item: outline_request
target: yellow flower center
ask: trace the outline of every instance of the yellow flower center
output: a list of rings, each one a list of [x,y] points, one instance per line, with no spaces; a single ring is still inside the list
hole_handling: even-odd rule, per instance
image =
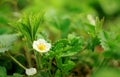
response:
[[[39,43],[38,48],[43,51],[44,49],[45,51],[46,47],[44,44],[40,44]]]

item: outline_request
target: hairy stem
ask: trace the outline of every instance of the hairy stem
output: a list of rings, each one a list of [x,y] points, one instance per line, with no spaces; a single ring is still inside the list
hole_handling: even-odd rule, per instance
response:
[[[9,57],[21,67],[25,70],[28,69],[26,67],[22,65],[19,61],[14,58],[11,54],[7,53]]]
[[[36,62],[38,70],[42,69],[42,65],[41,58],[41,54],[40,54],[34,50],[34,53],[36,58]]]
[[[27,51],[27,47],[23,48],[25,49],[25,54],[27,62],[29,67],[33,67],[32,66],[31,62],[32,63],[31,61],[30,52]]]

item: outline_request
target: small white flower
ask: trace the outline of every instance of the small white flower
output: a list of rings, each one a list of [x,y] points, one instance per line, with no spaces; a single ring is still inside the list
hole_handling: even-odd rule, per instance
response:
[[[96,22],[92,15],[88,14],[87,17],[88,21],[89,19],[90,24],[94,25],[95,27]]]
[[[48,42],[43,39],[39,39],[39,40],[33,42],[33,48],[39,52],[42,52],[40,53],[44,52],[48,52],[50,50],[51,46],[51,44],[50,43],[46,43]]]
[[[37,72],[36,68],[30,68],[25,70],[27,76],[28,75],[33,75],[37,73]]]

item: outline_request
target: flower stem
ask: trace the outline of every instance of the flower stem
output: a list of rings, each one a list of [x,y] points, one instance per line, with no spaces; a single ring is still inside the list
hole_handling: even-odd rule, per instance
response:
[[[42,63],[42,57],[40,53],[38,53],[39,62],[41,70],[43,68]]]
[[[50,77],[53,77],[51,73],[51,69],[52,59],[50,59],[49,63],[48,67],[49,65],[48,69]]]
[[[30,46],[29,45],[31,44],[28,43],[24,43],[27,45],[24,47],[26,59],[28,64],[28,67],[32,67],[32,63],[30,55],[31,55],[29,51],[31,50],[29,50]]]
[[[24,66],[17,60],[11,55],[8,53],[7,53],[10,58],[14,61],[21,67],[25,70],[28,69]]]
[[[30,52],[26,51],[25,52],[26,59],[28,63],[28,67],[32,67],[31,61]]]
[[[34,50],[34,53],[36,58],[36,62],[38,70],[42,69],[41,56],[39,53]]]

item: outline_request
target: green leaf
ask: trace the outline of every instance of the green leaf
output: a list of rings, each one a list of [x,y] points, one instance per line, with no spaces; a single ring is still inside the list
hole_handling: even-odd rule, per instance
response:
[[[84,43],[84,41],[82,37],[79,37],[74,35],[70,35],[69,34],[68,39],[62,39],[56,42],[55,43],[53,46],[52,51],[54,51],[56,55],[56,56],[63,57],[72,56],[76,54],[80,51],[82,50]]]
[[[95,31],[96,33],[100,33],[98,32],[102,30],[102,28],[104,20],[104,18],[100,20],[97,16],[96,18],[96,22]]]
[[[43,13],[41,14],[37,14],[33,15],[33,14],[28,15],[24,15],[19,22],[16,23],[16,24],[18,27],[20,32],[30,41],[32,41],[36,39],[36,35],[40,25],[43,21]]]
[[[112,68],[108,68],[104,67],[106,68],[102,68],[97,71],[98,72],[93,73],[92,77],[119,77],[120,75],[120,71]],[[109,71],[108,72],[108,70],[109,70]]]
[[[55,58],[56,62],[58,68],[61,69],[62,65],[62,58],[61,57],[57,57]]]
[[[95,26],[88,24],[87,24],[85,28],[86,28],[86,32],[93,37],[95,37]]]
[[[109,39],[110,40],[109,36],[106,32],[102,31],[101,30],[98,36],[98,37],[100,40],[101,45],[104,49],[106,51],[110,49],[108,43]]]
[[[62,75],[61,76],[61,71],[58,69],[55,74],[55,77],[61,77]]]
[[[18,73],[14,73],[13,76],[14,77],[22,77],[24,76]]]
[[[120,1],[118,0],[110,0],[112,1],[106,0],[98,0],[101,7],[101,8],[105,14],[106,15],[113,15],[117,13],[118,13],[119,9],[119,7]]]
[[[57,52],[63,50],[69,43],[70,42],[66,39],[60,39],[62,40],[58,40],[58,41],[54,43],[54,45],[52,49],[53,49],[53,51]]]
[[[77,52],[81,51],[82,48],[84,44],[84,40],[83,37],[78,36],[74,35],[69,35],[68,38],[69,40],[69,44],[71,48],[70,51],[73,52]],[[70,36],[71,36],[71,37],[70,38]]]
[[[75,65],[76,64],[72,61],[68,60],[64,65],[63,63],[62,70],[65,72],[63,73],[69,74],[69,71],[73,69]]]
[[[98,38],[99,37],[95,37],[91,38],[88,38],[87,44],[88,42],[87,47],[87,48],[93,51],[94,51],[94,49],[98,44],[99,46],[100,42]]]
[[[5,35],[0,35],[0,53],[4,53],[4,52],[9,50],[10,48],[11,50],[12,45],[17,39],[17,34],[7,34]]]
[[[62,32],[62,37],[65,37],[67,35],[69,27],[71,23],[70,18],[66,16],[64,16],[59,20],[60,22],[60,29]]]
[[[73,52],[67,51],[69,52],[63,53],[59,56],[62,57],[67,57],[72,56],[78,53],[79,52]]]
[[[7,73],[5,67],[0,66],[0,77],[7,77]]]

